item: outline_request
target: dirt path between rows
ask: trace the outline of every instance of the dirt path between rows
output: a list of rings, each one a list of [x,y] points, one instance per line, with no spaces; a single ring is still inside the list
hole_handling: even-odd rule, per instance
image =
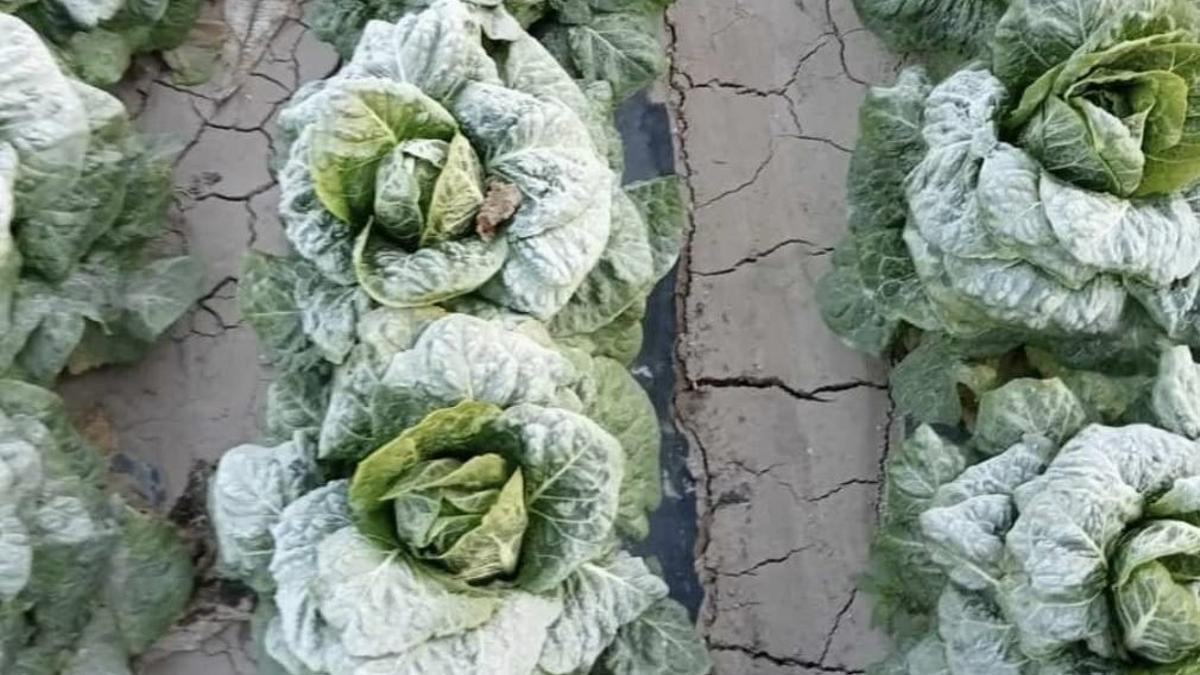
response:
[[[768,675],[860,672],[883,655],[887,641],[870,628],[869,599],[855,591],[855,578],[864,568],[880,485],[881,464],[893,419],[882,365],[844,348],[820,322],[812,291],[844,229],[844,178],[856,132],[856,111],[869,84],[891,82],[899,64],[859,25],[848,0],[684,0],[670,11],[669,25],[674,64],[671,80],[681,164],[690,174],[694,213],[679,280],[681,308],[679,419],[692,444],[700,513],[698,565],[706,595],[699,619],[722,675]]]

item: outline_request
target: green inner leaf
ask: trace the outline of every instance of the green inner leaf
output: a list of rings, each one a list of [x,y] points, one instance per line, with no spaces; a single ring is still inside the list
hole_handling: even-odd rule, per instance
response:
[[[309,165],[317,195],[325,208],[343,222],[361,226],[370,218],[374,204],[376,177],[380,164],[401,142],[414,139],[452,140],[458,128],[454,119],[441,105],[411,84],[372,78],[345,81],[327,94],[328,98],[313,124],[313,133],[309,156]]]
[[[1022,92],[1020,103],[1007,119],[1006,127],[1016,133],[1017,142],[1051,172],[1081,187],[1125,197],[1172,193],[1188,186],[1200,178],[1200,127],[1189,113],[1200,75],[1200,46],[1187,31],[1173,31],[1119,42],[1099,51],[1082,50],[1044,73]]]
[[[350,503],[359,520],[361,530],[385,540],[393,539],[411,555],[437,563],[459,580],[473,582],[514,574],[519,563],[521,544],[528,523],[522,471],[509,457],[514,456],[511,435],[493,426],[499,412],[494,406],[468,401],[455,407],[436,411],[361,462],[350,489]]]

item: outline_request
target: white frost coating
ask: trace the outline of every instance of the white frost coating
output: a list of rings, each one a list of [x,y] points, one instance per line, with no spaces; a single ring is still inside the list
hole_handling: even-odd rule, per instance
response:
[[[318,571],[318,545],[326,537],[350,525],[350,514],[346,499],[347,481],[335,481],[307,494],[288,505],[271,531],[275,543],[269,569],[276,583],[275,601],[279,614],[272,622],[276,635],[268,634],[268,647],[274,642],[287,646],[280,650],[282,658],[299,661],[312,670],[322,670],[335,644],[325,630],[325,622],[318,612],[314,585]]]
[[[17,506],[12,503],[0,503],[0,601],[9,601],[24,589],[28,583],[32,572],[33,551],[28,531],[24,524],[17,515]]]
[[[85,29],[94,29],[103,21],[113,18],[125,5],[125,0],[56,0],[75,22]]]

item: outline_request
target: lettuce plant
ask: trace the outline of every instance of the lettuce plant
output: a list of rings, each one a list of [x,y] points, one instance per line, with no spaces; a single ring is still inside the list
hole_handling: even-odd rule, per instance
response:
[[[442,375],[445,382],[419,382],[423,396],[439,399],[446,406],[482,395],[464,386],[473,363],[490,361],[519,379],[492,396],[547,403],[558,398],[558,389],[578,380],[576,391],[609,433],[620,438],[629,449],[628,462],[639,470],[627,477],[628,488],[621,501],[619,526],[625,535],[641,538],[649,531],[645,515],[660,504],[659,434],[650,401],[620,361],[553,341],[544,325],[516,312],[496,312],[483,319],[445,321],[418,342],[414,327],[449,313],[441,308],[400,309],[358,307],[358,311],[341,316],[318,298],[311,301],[311,309],[275,309],[275,304],[251,305],[249,317],[265,347],[267,357],[284,369],[269,391],[267,430],[273,440],[287,441],[300,431],[313,437],[320,458],[342,462],[360,462],[378,443],[399,433],[432,410],[426,401],[413,399],[411,378]],[[257,257],[249,270],[259,292],[269,292],[274,284],[281,299],[288,299],[280,280],[287,281],[295,261]],[[342,322],[352,334],[322,349],[303,329],[312,314],[328,319],[327,328]],[[494,322],[534,335],[545,347],[531,348],[529,340],[512,340],[507,333],[489,327]],[[346,350],[338,366],[320,356],[335,346]],[[489,338],[506,339],[513,345],[504,349],[488,349]],[[464,357],[457,343],[468,344],[473,351]]]
[[[97,365],[135,360],[200,295],[201,269],[191,258],[150,259],[144,248],[164,229],[174,144],[136,134],[118,99],[66,75],[31,27],[11,16],[0,15],[0,51],[7,65],[0,86],[0,373],[39,382],[51,382],[66,366],[77,372]]]
[[[906,71],[894,87],[873,91],[860,114],[862,136],[852,163],[849,194],[851,235],[819,290],[826,319],[851,345],[879,354],[893,344],[903,324],[962,338],[1007,334],[1018,340],[1064,344],[1139,336],[1143,346],[1165,337],[1175,343],[1200,344],[1194,320],[1200,281],[1200,228],[1191,201],[1200,172],[1200,152],[1192,112],[1200,52],[1200,25],[1194,3],[1169,0],[1095,2],[1015,2],[1008,6],[991,33],[989,62],[969,65],[935,84],[921,69]]]
[[[136,54],[174,49],[183,43],[198,15],[201,3],[197,0],[19,0],[0,1],[0,11],[15,14],[36,28],[51,45],[56,54],[71,72],[85,82],[102,87],[114,86],[122,77]]]
[[[305,87],[281,115],[281,124],[292,140],[281,174],[281,213],[293,248],[333,285],[361,290],[375,304],[397,308],[484,302],[549,321],[556,338],[623,346],[625,359],[640,341],[637,325],[647,293],[676,260],[683,210],[676,181],[668,177],[620,188],[608,158],[620,153],[605,103],[591,100],[538,42],[520,30],[509,42],[483,43],[480,14],[457,0],[440,0],[421,12],[407,14],[396,23],[370,22],[350,61],[333,78]]]
[[[520,40],[523,34],[522,27],[538,38],[572,76],[588,85],[601,82],[618,102],[648,86],[666,71],[667,62],[660,40],[663,13],[672,0],[479,0],[467,0],[467,5],[481,17],[481,22],[490,39],[500,41]],[[334,44],[345,58],[351,54],[367,22],[372,19],[394,21],[409,13],[420,11],[433,4],[430,0],[321,0],[314,5],[313,21],[315,30],[322,39]]]
[[[556,344],[538,321],[512,314],[485,319],[433,308],[379,308],[361,317],[358,342],[346,364],[335,369],[328,395],[288,385],[272,395],[272,428],[292,435],[277,447],[242,446],[225,453],[211,485],[210,505],[224,571],[251,584],[260,593],[260,643],[267,661],[289,673],[705,673],[710,664],[681,607],[667,598],[667,588],[644,561],[620,550],[618,531],[645,533],[645,514],[658,503],[658,427],[650,402],[621,364]]]
[[[168,524],[137,509],[106,489],[104,457],[74,431],[58,398],[46,390],[18,381],[0,381],[0,671],[17,675],[130,675],[129,657],[147,650],[183,609],[191,593],[192,569],[190,553]]]
[[[867,586],[880,595],[881,616],[902,636],[903,649],[877,670],[882,673],[1188,673],[1200,665],[1200,604],[1195,593],[1195,566],[1200,560],[1200,530],[1196,526],[1195,486],[1200,483],[1200,453],[1195,426],[1200,369],[1183,346],[1163,354],[1158,375],[1143,386],[1143,404],[1124,413],[1143,422],[1107,427],[1078,380],[1017,378],[983,395],[971,438],[959,443],[922,425],[887,462],[884,521],[872,548],[873,565]]]

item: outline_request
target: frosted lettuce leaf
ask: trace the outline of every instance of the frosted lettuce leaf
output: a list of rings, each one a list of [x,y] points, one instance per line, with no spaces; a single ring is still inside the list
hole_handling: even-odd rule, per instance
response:
[[[622,364],[603,356],[590,359],[580,366],[581,359],[575,361],[595,388],[581,396],[584,413],[619,441],[624,452],[625,473],[618,501],[617,526],[624,535],[639,539],[645,538],[649,532],[648,514],[656,510],[662,501],[662,476],[660,463],[661,435],[657,416],[648,395]]]
[[[964,416],[963,397],[968,396],[979,397],[998,384],[998,359],[1017,345],[1000,334],[991,339],[975,341],[952,339],[937,333],[930,333],[922,337],[921,341],[893,370],[889,377],[891,394],[899,410],[920,422],[934,424],[957,424]]]
[[[305,329],[301,307],[297,304],[296,295],[306,265],[297,260],[289,264],[286,259],[251,251],[245,258],[239,284],[238,303],[241,314],[257,335],[264,359],[289,370],[314,366],[322,360]]]
[[[316,483],[316,468],[311,448],[298,441],[290,441],[275,447],[244,445],[233,449],[222,456],[215,478],[210,485],[210,514],[218,535],[219,565],[223,574],[246,580],[256,588],[269,591],[272,581],[267,572],[273,550],[272,529],[278,523],[284,508],[307,492]]]
[[[1152,408],[1159,423],[1163,428],[1193,439],[1200,438],[1200,387],[1200,371],[1192,360],[1190,351],[1187,347],[1179,346],[1165,351],[1160,360],[1158,373],[1151,390]]]
[[[995,456],[969,467],[956,479],[940,487],[931,506],[920,515],[919,522],[933,560],[942,568],[953,583],[962,588],[977,591],[985,590],[997,584],[1004,573],[1004,541],[999,534],[1008,530],[1017,514],[1013,504],[1012,494],[1015,489],[1042,472],[1057,447],[1044,438],[1030,437]]]
[[[1019,442],[1028,434],[1043,437],[1057,444],[1074,435],[1089,421],[1088,414],[1082,403],[1072,391],[1059,379],[1046,379],[1018,378],[983,394],[980,398],[973,439],[976,450],[988,455],[998,454]]]
[[[899,631],[914,618],[931,613],[946,579],[944,572],[933,561],[918,524],[919,515],[931,505],[940,486],[953,480],[967,465],[967,455],[961,448],[941,437],[928,426],[921,425],[902,445],[891,452],[886,462],[881,524],[872,539],[870,565],[861,582],[863,588],[876,595],[875,619],[891,631]]]
[[[695,633],[685,608],[673,599],[665,598],[656,603],[637,619],[620,630],[615,641],[604,654],[598,668],[599,672],[615,675],[634,675],[638,673],[653,672],[674,675],[684,675],[710,672],[713,667],[706,645]]]
[[[238,303],[243,316],[255,331],[267,359],[274,364],[287,369],[312,368],[323,362],[342,363],[355,343],[357,321],[368,309],[368,298],[362,290],[352,286],[342,286],[328,281],[311,265],[295,257],[277,257],[254,251],[247,255],[239,284]]]
[[[991,672],[1019,674],[1031,667],[1031,660],[1020,652],[1013,637],[1011,628],[993,601],[981,594],[965,592],[952,586],[946,588],[939,599],[937,608],[938,632],[949,673]]]
[[[530,513],[529,526],[524,538],[522,564],[517,574],[517,582],[535,592],[548,590],[558,585],[582,562],[595,558],[611,540],[624,467],[620,443],[588,418],[568,411],[523,404],[509,409],[497,422],[517,438],[520,445],[516,458],[527,474],[525,481],[534,489],[527,502]]]
[[[633,184],[615,192],[613,200],[613,218],[608,241],[599,261],[564,308],[554,318],[549,328],[557,338],[591,334],[608,326],[632,306],[645,298],[656,283],[669,272],[677,259],[685,212],[678,178],[668,177]]]
[[[502,593],[445,587],[427,571],[370,543],[350,527],[332,534],[319,545],[317,589],[320,608],[342,651],[327,666],[331,672],[365,673],[376,672],[473,672],[481,663],[493,664],[497,672],[517,674],[532,672],[544,643],[547,627],[562,610],[562,601],[517,590]]]
[[[280,442],[292,439],[296,433],[302,433],[315,438],[319,431],[329,400],[330,373],[327,366],[281,372],[268,388],[266,411],[266,432],[269,439]]]
[[[819,281],[816,292],[822,319],[849,346],[879,356],[893,343],[903,320],[926,328],[938,325],[901,235],[907,216],[903,182],[926,150],[920,131],[925,99],[931,86],[923,70],[915,68],[902,72],[895,86],[872,88],[859,111],[859,142],[852,156],[847,188],[848,217],[852,235],[839,243],[832,259],[833,269]]]
[[[570,674],[595,662],[608,645],[612,644],[622,626],[643,616],[659,600],[666,597],[666,584],[651,572],[642,560],[621,552],[607,558],[583,565],[566,580],[563,593],[564,611],[549,628],[547,641],[538,665],[548,673]]]
[[[156,517],[139,512],[127,505],[116,512],[121,534],[109,564],[105,593],[105,603],[112,613],[122,645],[131,654],[146,652],[185,610],[191,594],[192,561],[191,553],[172,526]]]
[[[318,612],[315,597],[315,582],[318,572],[318,545],[327,537],[351,525],[351,516],[346,495],[347,481],[331,482],[306,494],[286,506],[270,532],[274,545],[271,551],[269,570],[275,582],[274,602],[277,606],[277,614],[265,637],[265,651],[293,673],[305,673],[305,668],[317,670],[322,668],[328,653],[336,651],[335,642],[324,630],[325,622]]]
[[[893,86],[871,88],[858,113],[859,141],[851,158],[851,168],[847,178],[847,204],[851,231],[865,233],[881,229],[902,229],[906,219],[904,184],[906,177],[919,162],[927,149],[921,131],[925,106],[932,84],[924,69],[914,67],[902,71]]]
[[[610,85],[617,100],[622,100],[650,85],[667,70],[668,60],[662,49],[661,30],[664,11],[671,0],[636,0],[623,2],[591,2],[591,9],[584,20],[572,20],[561,12],[537,28],[539,37],[574,76],[585,81],[604,82]]]
[[[825,323],[847,346],[874,356],[881,356],[895,340],[901,322],[891,315],[876,301],[864,282],[858,267],[859,260],[857,243],[852,236],[840,242],[831,257],[833,268],[819,280],[815,292],[822,319]]]
[[[589,334],[564,336],[558,334],[554,339],[563,346],[577,348],[591,354],[611,358],[629,368],[641,352],[644,333],[643,324],[647,302],[643,299],[632,305],[607,325]]]

